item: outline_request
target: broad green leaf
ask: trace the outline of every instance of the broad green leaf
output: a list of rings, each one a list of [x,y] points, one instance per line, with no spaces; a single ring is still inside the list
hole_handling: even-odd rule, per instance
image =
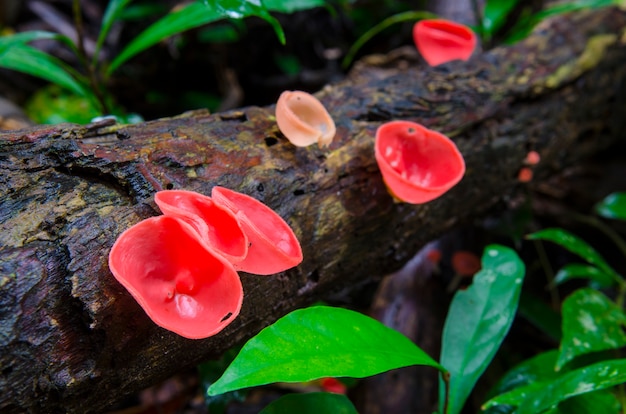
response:
[[[522,362],[507,371],[489,393],[491,395],[497,395],[502,394],[516,388],[530,384],[539,381],[546,381],[557,377],[561,374],[554,369],[558,355],[558,350],[551,350],[537,355]]]
[[[136,37],[111,63],[107,70],[109,75],[123,63],[140,52],[171,36],[224,18],[237,19],[242,19],[249,16],[255,16],[263,18],[272,25],[281,43],[285,43],[284,33],[278,21],[268,13],[259,0],[205,0],[201,2],[196,1],[178,10],[172,12],[156,22]]]
[[[524,264],[513,250],[504,246],[492,245],[486,248],[482,258],[482,270],[475,275],[472,285],[465,291],[458,291],[453,299],[445,322],[442,342],[441,363],[450,372],[450,383],[448,407],[448,414],[455,414],[459,413],[476,382],[490,363],[511,325],[516,312],[525,270]],[[444,407],[445,391],[444,384],[440,381],[439,407]]]
[[[603,217],[613,219],[626,220],[626,192],[617,192],[609,195],[596,205],[595,208],[596,213]]]
[[[620,348],[626,345],[626,335],[623,330],[626,326],[626,316],[619,307],[612,302],[603,294],[593,289],[584,288],[576,291],[565,299],[562,307],[563,321],[563,338],[561,342],[560,354],[555,367],[561,369],[565,364],[578,356],[594,352]]]
[[[259,414],[285,414],[289,413],[306,414],[358,414],[357,410],[349,399],[344,395],[320,392],[321,393],[292,394],[288,394],[276,400],[263,409]]]
[[[521,295],[519,305],[518,314],[522,316],[547,335],[557,342],[561,340],[561,330],[562,320],[560,314],[555,311],[543,300],[524,290]]]
[[[535,382],[500,395],[490,400],[482,406],[486,409],[499,405],[512,405],[517,406],[516,414],[535,414],[540,413],[569,398],[595,391],[605,389],[626,382],[626,358],[599,362],[582,368],[567,372],[555,379]]]
[[[602,287],[609,287],[615,284],[615,280],[611,276],[594,266],[584,264],[572,263],[566,265],[558,271],[553,281],[554,285],[558,285],[566,281],[573,279],[589,279],[595,282]]]
[[[621,405],[613,393],[607,390],[601,390],[572,397],[563,401],[558,405],[556,413],[561,414],[619,414],[621,411]]]
[[[443,367],[436,362],[406,337],[371,318],[356,312],[344,309],[322,306],[316,306],[292,312],[266,328],[246,343],[239,354],[220,379],[209,388],[208,395],[216,395],[232,390],[278,382],[302,382],[325,377],[349,377],[360,378],[373,375],[393,369],[413,365],[428,365],[445,372]]]
[[[527,236],[528,239],[535,240],[545,240],[553,242],[559,245],[573,253],[578,255],[590,263],[593,264],[607,274],[616,279],[620,278],[613,268],[604,260],[598,252],[583,240],[568,231],[558,228],[548,228]]]
[[[272,11],[289,14],[298,11],[306,10],[318,7],[322,7],[326,6],[327,1],[323,0],[262,0],[263,5],[267,10]]]
[[[70,69],[63,62],[56,58],[30,46],[25,44],[15,44],[10,47],[0,52],[0,67],[18,71],[32,75],[49,81],[65,88],[81,96],[91,96],[91,91],[70,75]]]
[[[103,45],[110,30],[115,21],[119,19],[120,16],[126,7],[132,0],[110,0],[106,10],[103,17],[99,35],[97,41],[96,48],[93,57],[94,62],[97,62],[97,57],[102,46]]]
[[[501,28],[510,12],[514,9],[519,0],[487,0],[484,7],[483,26],[487,34],[492,35]]]

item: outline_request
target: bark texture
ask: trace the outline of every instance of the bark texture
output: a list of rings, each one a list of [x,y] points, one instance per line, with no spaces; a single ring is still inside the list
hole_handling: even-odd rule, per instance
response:
[[[428,69],[412,51],[367,58],[359,64],[345,81],[325,87],[318,95],[336,121],[339,132],[329,150],[295,147],[289,144],[276,128],[272,107],[253,107],[212,115],[199,111],[137,125],[45,126],[0,135],[0,391],[0,412],[99,412],[125,396],[200,361],[217,356],[287,312],[399,269],[422,245],[459,222],[479,215],[520,188],[516,178],[528,149],[537,150],[543,158],[534,175],[540,179],[626,137],[626,13],[613,9],[563,16],[542,25],[525,42],[474,56],[469,62],[456,62]],[[167,188],[189,189],[207,194],[217,184],[250,194],[268,204],[290,223],[302,243],[305,260],[298,268],[268,278],[242,274],[245,296],[241,314],[224,332],[205,340],[187,340],[154,325],[106,267],[108,252],[119,233],[141,220],[159,213],[152,199],[155,191]],[[383,183],[373,156],[374,131],[383,122],[396,119],[414,120],[452,136],[465,158],[468,172],[460,184],[443,197],[425,205],[394,204]]]

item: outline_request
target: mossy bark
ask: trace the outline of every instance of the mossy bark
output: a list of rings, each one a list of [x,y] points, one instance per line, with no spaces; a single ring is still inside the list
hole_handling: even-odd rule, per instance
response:
[[[542,25],[528,39],[516,45],[477,54],[469,62],[453,62],[437,68],[427,68],[412,51],[365,58],[345,81],[325,87],[318,95],[336,121],[338,133],[330,149],[297,148],[289,144],[276,128],[272,107],[253,107],[211,115],[202,111],[130,126],[96,124],[44,126],[0,135],[0,390],[0,412],[99,412],[125,396],[200,361],[217,356],[291,310],[399,269],[423,244],[462,221],[479,216],[521,187],[516,178],[526,153],[532,148],[543,156],[534,173],[537,181],[626,137],[626,13],[613,9],[562,16]],[[174,187],[208,193],[215,184],[248,193],[274,208],[292,227],[302,243],[305,261],[295,269],[270,277],[242,275],[245,297],[241,314],[224,332],[205,340],[188,340],[155,326],[112,276],[107,266],[108,251],[119,234],[136,222],[159,213],[152,198],[155,191]],[[385,189],[373,155],[374,131],[383,122],[396,119],[414,120],[452,136],[465,158],[468,170],[462,182],[443,197],[425,205],[395,204]]]

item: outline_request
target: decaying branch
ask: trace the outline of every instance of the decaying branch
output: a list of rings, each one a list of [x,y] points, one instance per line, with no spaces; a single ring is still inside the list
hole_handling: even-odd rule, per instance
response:
[[[626,137],[626,13],[615,9],[562,16],[541,26],[524,42],[478,55],[468,62],[454,62],[434,69],[426,67],[413,52],[370,57],[361,62],[344,82],[328,86],[318,94],[336,121],[339,133],[329,150],[291,146],[277,130],[272,108],[251,107],[212,115],[196,112],[136,125],[44,126],[0,135],[0,347],[0,412],[98,412],[125,396],[200,361],[217,356],[287,312],[398,269],[422,245],[461,221],[480,215],[520,187],[516,177],[527,151],[534,149],[543,157],[534,174],[538,180]],[[125,290],[114,280],[107,267],[107,253],[119,234],[134,223],[159,213],[152,199],[156,190],[173,188],[194,190],[207,194],[215,184],[245,192],[268,204],[290,223],[302,243],[305,260],[298,268],[270,277],[242,275],[245,297],[241,314],[224,332],[205,340],[187,340],[154,325]],[[394,204],[381,179],[373,154],[374,131],[382,122],[397,119],[414,120],[452,136],[465,156],[468,171],[460,184],[443,197],[425,205]]]

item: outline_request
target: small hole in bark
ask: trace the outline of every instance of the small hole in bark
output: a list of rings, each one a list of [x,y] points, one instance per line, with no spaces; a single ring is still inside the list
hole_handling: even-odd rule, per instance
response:
[[[264,185],[261,183],[260,182],[257,186],[257,191],[262,192],[264,191]]]
[[[272,137],[265,137],[264,139],[266,146],[270,147],[278,143],[278,141],[276,138]]]
[[[174,184],[170,182],[171,183],[167,183],[165,186],[166,189],[169,190],[170,190],[174,188]]]
[[[295,196],[299,196],[304,194],[305,192],[305,191],[301,189],[298,189],[293,192],[294,197]]]
[[[316,269],[308,275],[308,279],[313,282],[318,284],[320,277],[318,269]]]
[[[233,112],[226,113],[219,115],[220,119],[223,121],[235,121],[244,122],[248,120],[246,113],[241,111],[231,111]]]
[[[7,376],[11,374],[13,372],[13,368],[14,367],[11,366],[7,367],[2,370],[2,374],[3,376]]]
[[[220,322],[223,322],[227,320],[231,317],[232,317],[232,313],[230,312],[228,313],[222,318]]]

